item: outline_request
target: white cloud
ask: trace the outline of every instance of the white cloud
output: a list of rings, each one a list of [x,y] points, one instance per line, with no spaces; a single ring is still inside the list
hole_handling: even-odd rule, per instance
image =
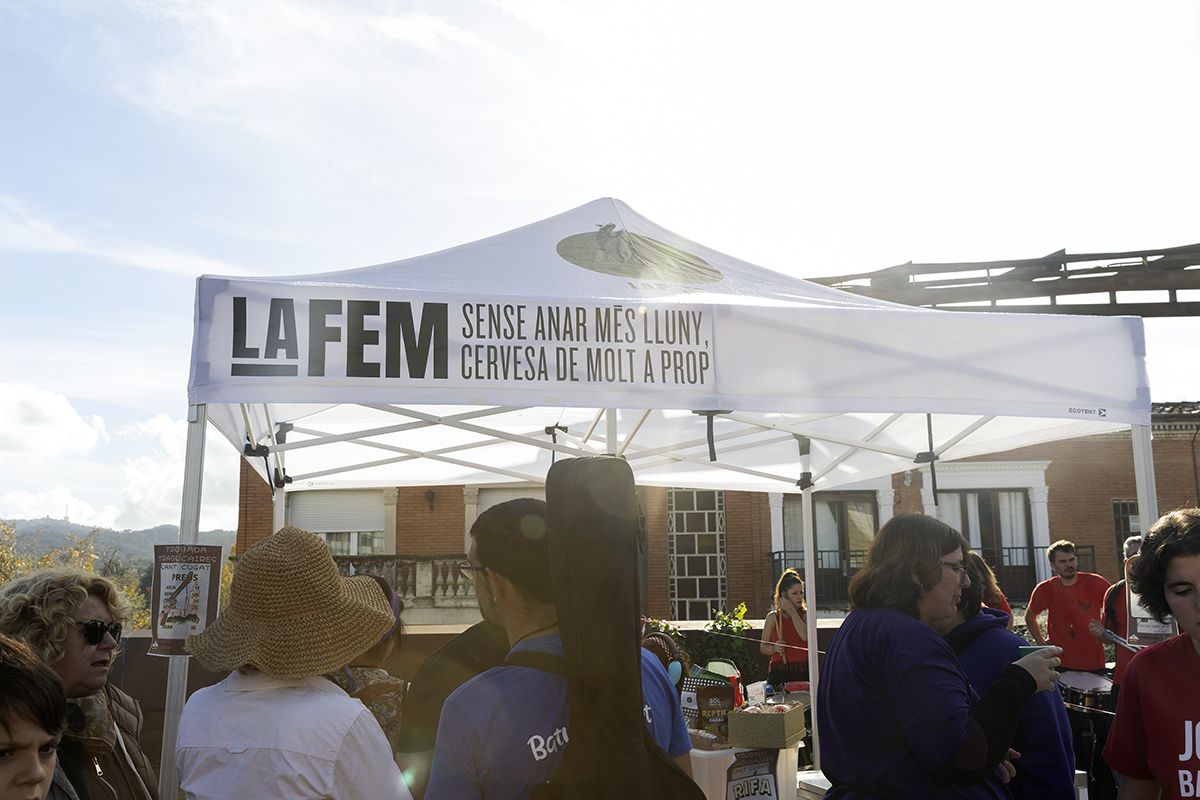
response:
[[[60,485],[40,492],[10,491],[0,496],[0,506],[4,511],[4,516],[11,519],[62,518],[64,514],[73,522],[80,524],[113,528],[117,527],[120,510],[117,506],[108,504],[96,507],[77,497],[66,487]]]
[[[55,460],[31,463],[23,470],[15,459],[0,459],[0,486],[25,486],[0,493],[0,518],[62,518],[65,513],[75,523],[123,529],[141,529],[162,524],[178,524],[180,519],[186,444],[186,423],[162,413],[115,430],[110,446],[90,453],[87,460],[64,455]],[[206,447],[200,529],[236,528],[238,508],[239,456],[222,437],[213,436]]]
[[[80,415],[64,395],[28,384],[0,382],[0,419],[5,422],[0,428],[0,452],[8,455],[39,459],[90,452],[99,442],[109,439],[102,417],[93,415],[86,417]]]
[[[165,523],[178,524],[180,517],[186,453],[187,422],[159,414],[151,418],[120,429],[116,435],[124,440],[148,442],[149,452],[125,459],[121,464],[123,504],[119,516],[121,527],[137,529]],[[237,455],[222,438],[215,437],[206,449],[201,514],[201,528],[235,528],[237,519],[239,475]]]
[[[382,16],[370,21],[377,30],[393,39],[431,52],[441,50],[446,44],[458,44],[471,47],[480,47],[485,44],[480,37],[454,25],[442,18],[425,13],[417,12],[401,15]]]
[[[35,214],[20,199],[10,196],[0,195],[0,248],[10,250],[49,253],[72,253],[89,256],[129,266],[191,277],[201,273],[232,275],[246,274],[244,269],[217,259],[137,242],[115,245],[92,241],[64,232],[55,224]]]
[[[0,242],[6,249],[40,251],[76,251],[80,245],[70,236],[57,230],[51,223],[38,218],[17,198],[0,195]]]
[[[36,385],[50,385],[77,401],[84,400],[123,406],[139,414],[163,408],[183,408],[186,404],[186,389],[188,374],[188,354],[186,338],[168,336],[172,328],[162,327],[157,334],[141,335],[140,328],[130,331],[123,327],[118,331],[95,331],[95,338],[83,338],[89,330],[78,329],[79,338],[66,345],[60,340],[25,342],[0,354],[0,370],[3,374],[18,375]],[[0,444],[5,432],[0,429]],[[0,409],[5,404],[0,397]]]

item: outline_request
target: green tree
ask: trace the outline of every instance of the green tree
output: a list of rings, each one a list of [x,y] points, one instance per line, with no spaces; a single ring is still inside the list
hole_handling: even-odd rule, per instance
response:
[[[749,684],[765,678],[764,659],[758,654],[756,646],[753,652],[748,648],[746,639],[753,639],[751,625],[744,618],[747,610],[745,603],[740,603],[732,612],[719,611],[705,628],[705,632],[693,649],[691,658],[695,664],[702,666],[712,659],[725,659],[731,661],[738,667],[743,684]]]
[[[219,600],[219,612],[224,610],[229,601],[231,585],[234,571],[234,565],[236,561],[236,544],[229,547],[229,552],[222,565],[221,572]]]
[[[148,629],[150,624],[149,595],[140,585],[141,571],[138,566],[122,560],[116,550],[103,555],[96,551],[100,529],[94,529],[85,536],[69,536],[67,545],[34,555],[18,553],[15,529],[10,523],[0,520],[0,583],[17,576],[38,569],[56,566],[72,566],[91,574],[98,574],[113,581],[132,609],[129,624],[130,629]]]

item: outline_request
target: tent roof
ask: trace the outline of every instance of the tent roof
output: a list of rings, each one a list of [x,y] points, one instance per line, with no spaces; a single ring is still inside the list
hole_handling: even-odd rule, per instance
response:
[[[554,455],[622,452],[643,484],[796,492],[800,469],[797,435],[812,440],[811,471],[820,490],[904,470],[929,446],[926,414],[932,415],[933,449],[944,460],[1150,422],[1141,319],[979,314],[914,309],[856,296],[771,271],[706,248],[661,228],[614,199],[602,199],[520,229],[440,252],[372,267],[283,278],[199,278],[189,399],[208,406],[210,419],[239,449],[247,440],[266,448],[272,467],[282,463],[297,488],[541,481]],[[281,423],[292,426],[282,443],[274,435]],[[711,462],[708,418],[697,411],[713,411]],[[266,460],[250,459],[265,474]]]

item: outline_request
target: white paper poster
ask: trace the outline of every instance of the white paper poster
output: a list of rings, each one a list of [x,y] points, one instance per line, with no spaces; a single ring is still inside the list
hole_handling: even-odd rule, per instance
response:
[[[222,548],[218,545],[192,545],[166,544],[155,546],[154,588],[152,594],[152,639],[148,652],[151,656],[185,655],[184,642],[189,635],[203,631],[217,613],[220,587]]]

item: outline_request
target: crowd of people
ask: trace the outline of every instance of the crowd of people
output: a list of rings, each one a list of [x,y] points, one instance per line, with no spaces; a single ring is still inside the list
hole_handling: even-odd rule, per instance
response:
[[[987,603],[996,579],[986,563],[955,530],[931,517],[901,514],[883,526],[850,590],[854,608],[833,638],[823,664],[819,718],[823,770],[833,785],[829,798],[906,797],[1071,798],[1076,765],[1087,768],[1090,797],[1148,800],[1200,797],[1200,694],[1190,689],[1200,675],[1200,509],[1182,509],[1165,514],[1145,536],[1125,540],[1129,590],[1160,624],[1173,617],[1180,633],[1143,649],[1128,645],[1128,593],[1092,573],[1080,572],[1073,543],[1056,541],[1046,551],[1053,575],[1033,589],[1026,618],[1030,636],[1041,648],[1024,648],[1024,640],[1008,632],[1010,614]],[[1053,687],[1057,682],[1068,697],[1077,697],[1065,680],[1072,675],[1100,677],[1106,668],[1102,639],[1114,640],[1125,653],[1111,693],[1102,683],[1092,690],[1096,705],[1067,702]],[[1047,613],[1047,632],[1040,628],[1040,614]],[[1105,707],[1115,698],[1115,713]]]
[[[1093,781],[1106,774],[1122,800],[1200,797],[1200,694],[1189,689],[1200,674],[1200,508],[1165,514],[1144,536],[1125,541],[1129,583],[1110,586],[1100,576],[1080,571],[1072,543],[1057,541],[1046,552],[1054,575],[1033,589],[1025,619],[1034,647],[1012,631],[1012,613],[990,567],[959,532],[932,516],[900,514],[882,526],[850,588],[852,607],[822,659],[817,725],[830,798],[907,797],[1072,798],[1076,766],[1086,765]],[[189,798],[522,798],[536,795],[559,766],[570,740],[567,687],[546,536],[546,503],[526,498],[491,507],[476,519],[461,575],[474,583],[483,620],[430,656],[408,684],[382,667],[402,636],[402,602],[388,582],[373,576],[342,577],[320,536],[287,527],[247,551],[237,562],[227,606],[187,647],[202,665],[227,677],[192,694],[179,721],[175,759],[182,794]],[[53,568],[10,579],[0,589],[0,800],[158,800],[158,782],[140,742],[142,715],[138,702],[107,680],[130,610],[110,580],[74,569]],[[640,655],[643,737],[689,775],[691,746],[676,687],[682,654],[650,637]],[[807,616],[801,575],[787,569],[775,586],[759,649],[769,661],[769,681],[782,685],[809,679]],[[1119,659],[1112,683],[1116,712],[1072,707],[1055,688],[1070,674],[1098,675],[1106,668],[1102,639],[1126,643],[1129,589],[1160,623],[1173,617],[1181,633]],[[1104,719],[1083,748],[1079,725]]]

